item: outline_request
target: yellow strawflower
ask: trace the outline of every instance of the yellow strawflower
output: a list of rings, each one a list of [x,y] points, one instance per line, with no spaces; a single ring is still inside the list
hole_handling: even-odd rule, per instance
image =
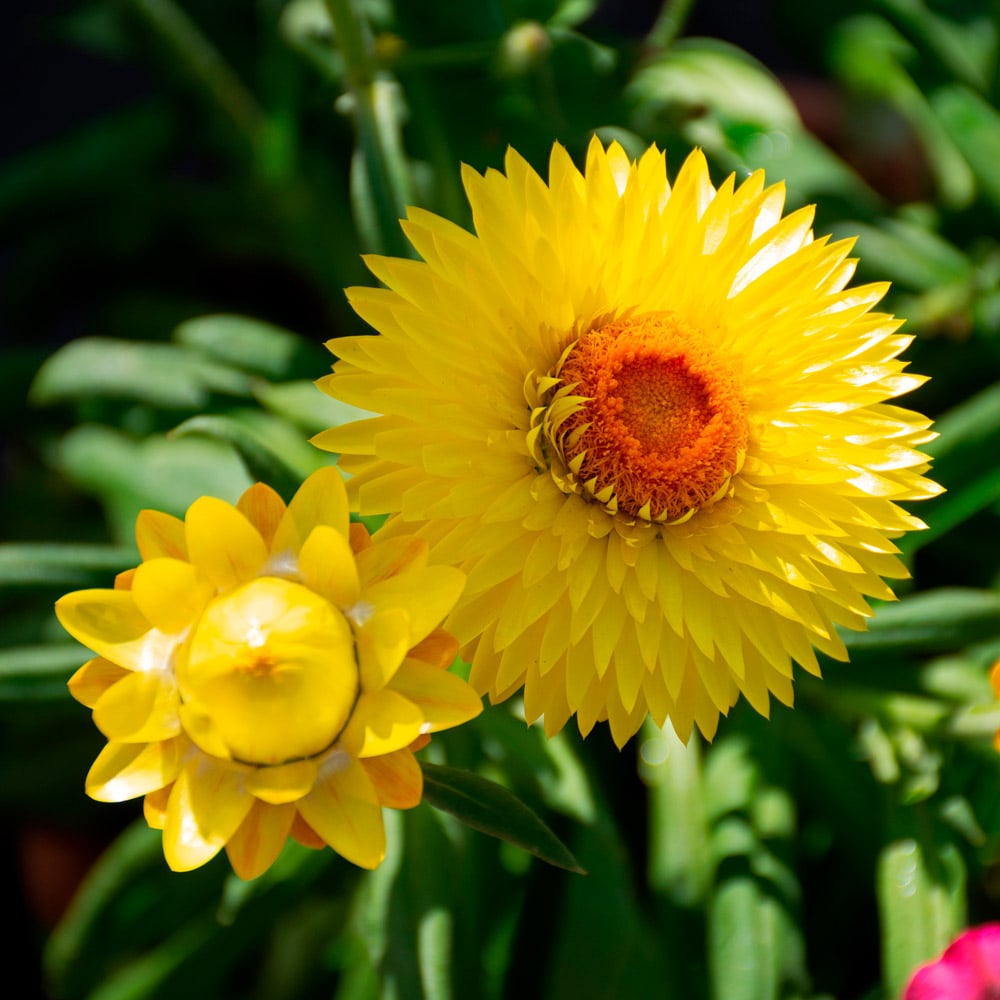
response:
[[[923,382],[896,359],[912,338],[896,333],[902,321],[873,310],[888,285],[847,286],[854,270],[850,242],[813,238],[811,207],[783,216],[784,189],[755,172],[737,186],[733,176],[714,189],[702,153],[691,153],[670,187],[663,154],[653,146],[634,164],[618,145],[592,141],[582,175],[559,144],[553,147],[547,184],[512,150],[505,172],[463,173],[476,233],[417,209],[401,224],[423,261],[371,257],[366,263],[387,287],[350,289],[351,304],[381,334],[333,340],[327,345],[340,360],[320,385],[328,394],[382,415],[320,433],[314,443],[341,454],[352,502],[364,512],[392,512],[387,533],[415,532],[430,543],[433,562],[460,565],[469,576],[462,599],[446,623],[473,664],[471,684],[497,702],[523,687],[526,716],[554,734],[575,713],[582,734],[606,718],[619,746],[635,733],[647,712],[686,739],[695,724],[708,738],[741,693],[764,715],[771,696],[792,703],[792,660],[818,675],[814,647],[835,658],[847,657],[834,625],[864,629],[869,597],[893,598],[883,579],[907,575],[891,539],[924,525],[897,504],[938,494],[918,446],[933,438],[929,419],[886,402]]]
[[[144,795],[145,818],[162,833],[165,858],[173,870],[193,870],[225,848],[236,874],[251,879],[270,867],[289,836],[310,847],[329,846],[359,867],[377,867],[386,849],[381,807],[410,808],[422,799],[422,773],[411,751],[431,734],[478,715],[481,701],[464,681],[446,670],[458,650],[454,637],[436,628],[458,599],[465,578],[457,569],[427,565],[427,542],[398,534],[384,542],[370,539],[363,526],[349,523],[346,493],[338,470],[327,468],[310,475],[288,506],[263,483],[251,487],[235,506],[205,496],[189,507],[184,521],[151,509],[140,513],[135,531],[143,563],[117,578],[115,590],[83,590],[64,596],[55,607],[62,626],[97,655],[69,680],[73,697],[93,710],[94,721],[109,741],[87,776],[87,793],[96,800],[116,802]]]

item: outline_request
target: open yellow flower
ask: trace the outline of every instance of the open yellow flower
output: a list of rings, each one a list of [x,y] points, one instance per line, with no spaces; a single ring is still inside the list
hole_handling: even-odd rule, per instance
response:
[[[94,721],[109,741],[87,775],[87,793],[97,800],[117,802],[143,795],[146,820],[162,832],[165,857],[175,871],[203,865],[224,847],[237,874],[251,879],[269,868],[289,836],[312,848],[327,845],[358,866],[374,869],[385,855],[382,807],[410,808],[422,799],[422,775],[412,750],[431,734],[477,716],[482,704],[467,683],[446,670],[459,648],[455,638],[437,627],[462,592],[463,574],[451,567],[429,566],[427,542],[398,534],[388,541],[371,540],[364,526],[350,523],[342,475],[331,467],[310,475],[288,506],[264,483],[251,487],[235,506],[204,496],[189,508],[184,521],[150,509],[139,514],[136,532],[143,563],[119,577],[113,590],[77,590],[56,603],[57,616],[67,631],[97,654],[69,680],[73,697],[93,710]]]
[[[791,704],[793,661],[818,674],[814,648],[841,660],[847,654],[834,626],[864,628],[869,597],[892,598],[882,578],[907,575],[891,539],[923,525],[897,504],[939,493],[916,446],[933,438],[928,419],[886,402],[922,383],[896,358],[909,342],[893,317],[872,311],[887,285],[846,288],[854,270],[850,241],[814,240],[808,207],[783,217],[783,186],[766,187],[762,172],[713,188],[703,154],[692,152],[670,187],[663,155],[653,147],[633,164],[619,145],[593,140],[582,175],[559,144],[552,149],[548,185],[513,151],[506,158],[506,173],[464,171],[476,234],[423,211],[412,211],[403,228],[423,261],[371,257],[366,263],[387,288],[350,290],[352,305],[382,335],[332,340],[327,347],[341,359],[320,385],[330,395],[382,415],[321,433],[314,443],[341,454],[352,502],[365,512],[392,512],[388,533],[413,531],[430,542],[432,561],[461,565],[470,579],[448,622],[473,664],[472,683],[496,702],[523,687],[526,716],[554,733],[575,713],[583,734],[604,718],[621,746],[648,713],[686,739],[695,723],[708,738],[741,693],[764,715],[771,695]]]

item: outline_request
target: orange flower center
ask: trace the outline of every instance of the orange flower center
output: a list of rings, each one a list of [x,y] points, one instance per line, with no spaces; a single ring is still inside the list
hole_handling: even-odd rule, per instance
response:
[[[677,522],[725,495],[745,456],[748,435],[745,402],[735,374],[712,352],[704,340],[669,314],[655,314],[633,319],[614,322],[584,334],[568,349],[555,373],[559,384],[549,399],[548,414],[543,420],[546,442],[565,466],[565,479],[570,488],[607,505],[610,511],[657,522]]]

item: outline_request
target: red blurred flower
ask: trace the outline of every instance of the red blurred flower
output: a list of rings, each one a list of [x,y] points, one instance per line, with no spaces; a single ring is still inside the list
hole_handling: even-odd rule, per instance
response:
[[[941,957],[918,968],[906,988],[903,1000],[1000,1000],[1000,923],[991,923],[966,930],[950,944]]]

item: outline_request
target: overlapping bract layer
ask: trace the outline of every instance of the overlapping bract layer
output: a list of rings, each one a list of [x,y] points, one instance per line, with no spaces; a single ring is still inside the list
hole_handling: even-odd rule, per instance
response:
[[[583,174],[558,144],[552,150],[547,184],[511,151],[504,172],[463,173],[476,233],[420,210],[402,224],[422,261],[373,257],[367,263],[386,288],[352,288],[351,304],[381,335],[337,339],[327,345],[341,359],[320,385],[327,393],[380,415],[321,433],[315,443],[340,455],[353,503],[364,512],[391,512],[388,533],[413,531],[430,543],[432,561],[462,566],[470,580],[448,624],[473,664],[472,683],[496,702],[523,688],[526,715],[555,733],[574,713],[583,734],[605,718],[620,746],[648,713],[686,739],[694,724],[708,737],[741,693],[763,714],[771,696],[791,703],[793,661],[818,674],[814,648],[839,659],[847,655],[835,627],[864,628],[869,599],[894,596],[882,579],[907,575],[891,539],[923,525],[898,505],[937,494],[919,446],[934,437],[928,419],[887,402],[923,382],[896,359],[911,339],[897,333],[901,321],[873,310],[888,286],[847,287],[854,270],[850,242],[813,238],[811,208],[783,215],[783,186],[766,187],[762,172],[713,188],[703,155],[692,153],[670,186],[663,155],[653,147],[634,164],[618,145],[592,141]]]
[[[73,697],[93,710],[94,721],[109,741],[87,775],[87,794],[104,802],[143,797],[146,820],[163,833],[164,854],[171,868],[184,871],[202,865],[224,847],[237,874],[248,879],[268,869],[289,836],[310,847],[329,846],[357,865],[373,869],[385,854],[382,807],[409,808],[421,801],[422,774],[412,752],[431,733],[469,720],[481,710],[480,700],[464,681],[447,671],[459,644],[437,626],[455,604],[465,579],[457,569],[427,565],[428,543],[411,536],[372,541],[363,526],[349,523],[346,495],[339,471],[325,468],[309,477],[288,506],[267,485],[256,484],[234,506],[206,496],[193,503],[183,521],[158,511],[143,511],[136,525],[142,564],[118,577],[115,589],[75,591],[56,603],[63,627],[97,654],[69,681]]]

